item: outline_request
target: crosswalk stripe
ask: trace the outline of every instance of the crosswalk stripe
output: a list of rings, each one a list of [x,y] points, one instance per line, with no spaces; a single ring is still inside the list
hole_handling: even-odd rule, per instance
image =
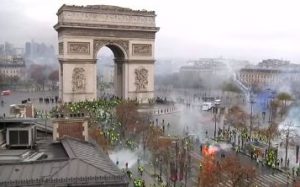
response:
[[[264,177],[268,179],[271,179],[269,180],[274,182],[281,183],[286,183],[286,179],[288,178],[284,178],[284,175],[282,179],[282,176],[278,175],[277,176],[273,175],[265,175]]]
[[[262,175],[264,176],[260,176],[260,179],[263,181],[265,181],[269,183],[269,184],[272,183],[273,183],[277,180],[273,180],[275,179],[269,176],[271,175]]]
[[[261,177],[269,182],[277,182],[275,181],[279,182],[276,180],[277,179],[272,176],[274,175],[263,175],[265,176],[261,176]],[[281,183],[281,182],[280,181],[280,183]]]
[[[278,180],[282,181],[282,183],[286,183],[287,181],[287,176],[285,175],[279,174],[275,174],[275,176],[276,176]],[[289,181],[290,181],[290,180],[289,179]]]
[[[281,177],[281,178],[285,178],[286,181],[287,179],[287,175],[286,174],[282,174]],[[291,175],[289,178],[289,181],[293,181],[293,177]]]
[[[232,181],[230,180],[227,180],[219,182],[218,186],[221,187],[232,187]]]
[[[192,181],[196,184],[198,184],[198,181],[194,178],[192,178]]]
[[[276,183],[277,184],[286,184],[287,182],[287,176],[284,174],[279,173],[272,175],[273,174],[263,175],[260,176],[255,178],[256,183],[258,184],[262,184],[267,182],[268,184],[265,185]],[[291,178],[289,180],[290,183],[293,182]]]
[[[231,180],[227,180],[226,183],[227,186],[232,186],[232,181]]]
[[[260,178],[255,178],[254,180],[254,184],[256,184],[262,187],[269,187],[269,184],[266,184],[265,181],[258,179]]]
[[[287,182],[287,175],[282,173],[277,173],[275,174],[267,174],[258,176],[253,179],[252,182],[254,184],[260,187],[268,187],[272,184],[286,184]],[[232,182],[229,178],[228,180],[224,180],[220,182],[219,182],[218,186],[221,187],[228,187],[232,186]],[[293,180],[291,177],[289,180],[290,185],[293,181]],[[249,182],[251,183],[250,181],[246,181]],[[225,177],[226,179],[226,176]]]

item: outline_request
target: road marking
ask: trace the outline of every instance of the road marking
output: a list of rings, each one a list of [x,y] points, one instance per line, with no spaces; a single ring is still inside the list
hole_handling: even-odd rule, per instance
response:
[[[285,174],[281,173],[276,173],[278,174],[268,174],[259,176],[254,179],[255,182],[254,183],[258,185],[263,185],[267,187],[271,184],[286,184],[287,182],[287,176]],[[292,183],[293,181],[293,180],[291,177],[289,180],[289,183]]]

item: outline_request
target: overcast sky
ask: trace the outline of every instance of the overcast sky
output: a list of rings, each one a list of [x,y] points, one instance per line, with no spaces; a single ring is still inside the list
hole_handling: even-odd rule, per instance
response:
[[[203,57],[221,57],[230,58],[247,59],[253,62],[257,62],[265,58],[276,58],[290,60],[296,63],[300,63],[300,26],[299,22],[300,14],[300,0],[186,0],[184,1],[178,0],[66,0],[0,0],[0,43],[7,41],[23,47],[25,41],[33,39],[38,42],[42,41],[56,45],[57,41],[57,37],[56,32],[53,27],[57,21],[56,13],[59,7],[63,4],[74,4],[78,5],[97,4],[105,4],[121,6],[136,9],[144,9],[157,11],[156,23],[160,30],[157,34],[156,41],[156,58],[180,58],[193,59]]]

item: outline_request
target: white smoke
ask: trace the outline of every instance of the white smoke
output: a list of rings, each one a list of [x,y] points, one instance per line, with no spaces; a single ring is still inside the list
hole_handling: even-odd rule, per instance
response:
[[[139,157],[139,154],[140,150],[130,151],[132,150],[126,149],[122,149],[120,150],[111,152],[109,155],[110,159],[115,163],[119,162],[118,167],[121,169],[126,167],[126,163],[128,163],[128,167],[130,168],[134,166],[136,163]]]

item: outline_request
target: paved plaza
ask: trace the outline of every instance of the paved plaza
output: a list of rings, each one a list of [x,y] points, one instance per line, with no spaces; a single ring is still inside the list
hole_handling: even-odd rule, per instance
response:
[[[23,102],[22,101],[30,99],[30,101],[38,111],[44,111],[49,112],[51,109],[52,108],[58,104],[54,102],[49,102],[47,105],[44,101],[42,102],[39,101],[40,98],[55,98],[55,96],[58,96],[58,92],[56,91],[48,91],[42,92],[44,91],[36,92],[28,92],[12,91],[11,95],[4,96],[0,96],[0,100],[4,102],[0,106],[0,116],[2,116],[5,112],[6,116],[9,114],[10,105],[16,104],[20,104]]]

